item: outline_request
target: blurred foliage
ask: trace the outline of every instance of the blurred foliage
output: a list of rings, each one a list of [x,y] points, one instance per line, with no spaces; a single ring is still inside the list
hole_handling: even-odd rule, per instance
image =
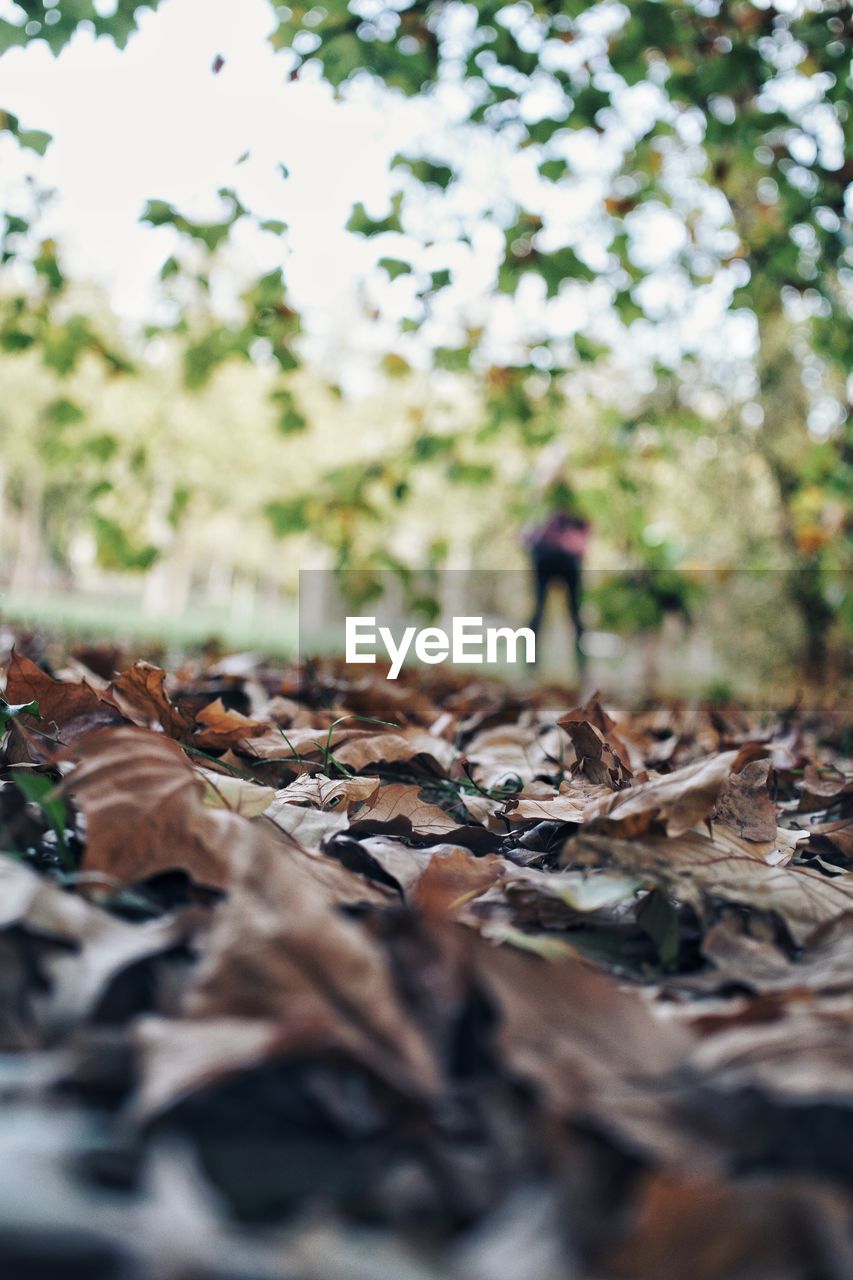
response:
[[[839,0],[797,0],[783,9],[739,0],[626,0],[621,4],[400,2],[325,0],[324,5],[273,6],[271,39],[295,78],[312,66],[340,91],[367,75],[397,94],[439,96],[449,86],[456,88],[456,127],[469,141],[494,136],[534,164],[540,187],[525,208],[504,193],[489,213],[504,235],[494,295],[515,300],[533,280],[547,301],[576,296],[580,315],[599,317],[606,297],[607,324],[585,323],[567,341],[538,332],[512,360],[494,361],[487,325],[464,325],[455,344],[434,344],[428,397],[406,354],[405,338],[429,321],[455,280],[455,267],[420,270],[411,252],[412,241],[433,242],[409,213],[421,197],[450,202],[460,181],[458,150],[438,137],[391,162],[401,185],[384,213],[355,204],[348,226],[353,235],[376,237],[386,278],[414,277],[420,311],[400,322],[400,340],[383,359],[385,373],[412,386],[405,426],[351,457],[332,449],[306,488],[299,477],[261,505],[270,528],[281,537],[312,535],[329,546],[340,566],[405,569],[415,555],[427,566],[453,560],[454,533],[433,523],[427,537],[406,538],[406,512],[440,490],[451,495],[458,524],[475,523],[469,546],[494,547],[494,532],[529,516],[531,486],[525,462],[555,443],[566,450],[589,514],[627,570],[620,590],[639,600],[643,572],[665,570],[684,595],[691,536],[711,555],[727,520],[738,528],[740,564],[762,563],[774,543],[797,585],[790,602],[801,618],[809,658],[819,663],[825,629],[846,604],[836,571],[849,567],[849,371],[853,364],[853,264],[845,212],[853,170],[850,142],[851,32],[849,9]],[[163,263],[161,278],[170,318],[146,333],[180,359],[184,389],[202,395],[227,364],[252,362],[262,368],[271,411],[283,442],[309,428],[299,389],[299,318],[288,300],[285,265],[248,283],[226,315],[211,289],[237,225],[247,219],[286,245],[286,225],[247,209],[233,189],[221,189],[221,217],[198,223],[154,194],[142,216],[151,226],[171,228],[182,246]],[[35,354],[51,374],[65,379],[93,359],[109,378],[131,374],[135,362],[90,311],[76,306],[54,242],[39,237],[37,209],[31,220],[6,214],[0,249],[20,280],[0,297],[0,349]],[[637,251],[636,229],[645,215],[668,216],[681,230],[672,270],[691,297],[722,280],[732,313],[754,318],[758,344],[723,371],[688,343],[658,355],[632,399],[614,392],[631,331],[646,334],[660,321],[644,287],[654,272]],[[93,531],[103,562],[144,569],[158,553],[131,510],[108,510],[118,468],[153,476],[152,439],[132,458],[110,432],[83,430],[72,400],[57,392],[36,433],[45,466],[61,470],[80,449]],[[110,13],[86,0],[19,4],[20,21],[0,21],[0,49],[43,38],[56,54],[82,24],[123,46],[143,5],[119,0]],[[576,180],[570,142],[578,137],[619,152],[597,220],[597,250],[547,216],[550,197]],[[197,486],[190,467],[181,501],[172,475],[164,520],[174,531],[192,510]],[[0,122],[22,145],[43,152],[48,138],[5,113]],[[704,539],[694,537],[697,510],[707,508]],[[661,498],[661,478],[682,492]]]

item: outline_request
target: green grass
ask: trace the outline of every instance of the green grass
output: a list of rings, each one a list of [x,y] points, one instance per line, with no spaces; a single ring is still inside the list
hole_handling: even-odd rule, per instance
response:
[[[259,607],[251,617],[235,617],[229,606],[197,606],[180,615],[152,616],[145,613],[137,599],[118,595],[110,597],[79,594],[0,592],[0,618],[9,623],[34,628],[43,627],[54,633],[76,639],[160,643],[169,647],[196,648],[215,637],[228,649],[258,649],[275,656],[289,656],[297,651],[298,619],[296,604],[281,603],[274,608]]]

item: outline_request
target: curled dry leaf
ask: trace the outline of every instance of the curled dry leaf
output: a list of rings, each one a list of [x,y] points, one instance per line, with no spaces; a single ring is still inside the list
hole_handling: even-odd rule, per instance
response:
[[[380,786],[380,778],[375,776],[346,777],[333,779],[320,774],[304,775],[276,793],[276,800],[294,805],[301,805],[324,810],[348,811],[352,806],[374,801]]]
[[[176,743],[161,734],[135,727],[121,727],[88,736],[64,754],[77,764],[65,784],[86,818],[86,847],[82,867],[87,872],[101,872],[110,881],[126,884],[140,881],[166,870],[181,869],[200,884],[221,888],[229,882],[234,854],[240,845],[245,820],[227,811],[210,809],[204,803],[204,783]]]
[[[359,845],[388,877],[394,880],[405,897],[412,891],[434,858],[448,857],[462,847],[448,843],[435,844],[425,848],[412,847],[399,838],[385,835],[376,835],[360,838]],[[469,856],[469,851],[461,850]]]
[[[485,790],[522,786],[540,775],[553,775],[561,770],[561,762],[567,747],[565,736],[553,726],[545,728],[514,724],[508,724],[481,730],[469,742],[465,753],[473,779]]]
[[[757,760],[747,763],[739,773],[732,773],[723,783],[712,814],[713,820],[723,822],[744,839],[759,842],[773,840],[776,833],[776,808],[769,794],[768,781],[770,766],[770,760]]]
[[[193,745],[207,751],[225,750],[238,745],[241,740],[260,736],[268,730],[269,726],[262,721],[250,718],[233,709],[226,708],[220,697],[198,710],[196,714],[196,728],[192,739]]]
[[[595,693],[586,704],[571,711],[559,719],[557,723],[568,734],[575,752],[576,762],[572,772],[580,772],[592,782],[613,789],[625,785],[633,776],[630,766],[628,749],[615,733],[615,721],[606,713]]]
[[[799,808],[803,810],[823,808],[853,794],[853,776],[834,768],[819,769],[813,764],[808,764],[805,769],[800,789],[801,793]]]
[[[591,804],[598,800],[605,801],[612,793],[609,784],[585,783],[579,778],[576,782],[562,782],[558,792],[541,798],[524,795],[510,798],[499,811],[497,816],[513,826],[544,821],[562,822],[579,824],[583,822]]]
[[[591,803],[585,810],[585,821],[600,831],[633,839],[657,827],[671,836],[682,835],[708,817],[724,782],[738,757],[738,752],[730,751],[686,766],[672,773],[638,785]]]
[[[160,730],[166,735],[179,741],[187,740],[192,729],[190,718],[171,702],[165,690],[166,672],[146,661],[137,661],[114,680],[111,686],[111,696],[126,717],[141,727]]]

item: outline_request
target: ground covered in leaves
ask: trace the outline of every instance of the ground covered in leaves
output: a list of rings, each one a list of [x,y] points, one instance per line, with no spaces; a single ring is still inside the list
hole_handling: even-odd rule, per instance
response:
[[[428,686],[270,668],[250,655],[186,664],[172,674],[96,646],[61,655],[21,639],[5,670],[0,855],[0,1263],[8,1276],[252,1280],[847,1280],[853,1273],[853,783],[843,711],[791,708],[774,715],[679,702],[626,710],[552,689],[522,696],[501,685],[431,676]]]

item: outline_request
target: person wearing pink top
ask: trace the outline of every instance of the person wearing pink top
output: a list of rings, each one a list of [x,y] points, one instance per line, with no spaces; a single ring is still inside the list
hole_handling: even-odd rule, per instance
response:
[[[529,625],[538,638],[549,588],[555,582],[565,589],[569,612],[574,631],[574,643],[579,667],[583,667],[585,658],[582,646],[583,629],[581,615],[582,585],[582,564],[590,534],[590,522],[578,513],[571,489],[564,480],[552,485],[548,494],[550,514],[542,522],[529,526],[523,531],[522,540],[530,555],[534,577],[535,603]]]

